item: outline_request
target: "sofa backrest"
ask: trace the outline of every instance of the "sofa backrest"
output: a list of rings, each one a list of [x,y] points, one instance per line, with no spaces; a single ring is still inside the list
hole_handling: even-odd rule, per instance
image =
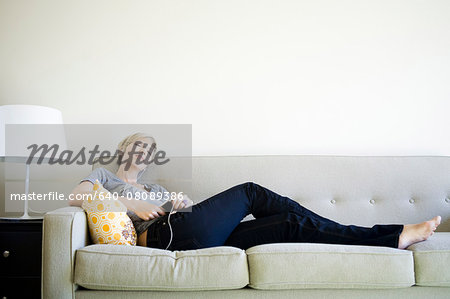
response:
[[[173,157],[166,166],[157,166],[151,165],[141,178],[140,182],[156,182],[170,191],[190,190],[186,192],[194,202],[199,202],[234,185],[248,181],[253,181],[282,195],[287,196],[319,214],[343,224],[352,224],[370,226],[379,223],[411,223],[420,222],[441,214],[443,222],[437,231],[450,231],[450,157],[435,156],[326,156],[285,155],[281,156],[217,156]],[[184,176],[174,177],[173,165],[184,165],[188,170],[192,162],[192,182]],[[114,172],[117,168],[117,164],[105,166]]]

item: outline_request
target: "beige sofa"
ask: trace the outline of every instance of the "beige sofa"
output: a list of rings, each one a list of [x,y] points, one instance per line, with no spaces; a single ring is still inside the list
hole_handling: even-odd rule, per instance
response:
[[[192,188],[190,197],[198,202],[232,186],[247,181],[256,182],[280,194],[288,196],[317,213],[342,223],[369,226],[378,223],[409,223],[420,222],[439,214],[443,220],[438,232],[427,241],[416,244],[405,250],[381,247],[291,243],[266,244],[250,248],[246,251],[227,246],[175,252],[136,246],[90,245],[86,218],[82,209],[75,207],[63,208],[47,213],[44,220],[42,294],[44,298],[247,298],[320,298],[324,297],[343,298],[373,297],[382,298],[399,298],[450,297],[450,157],[427,156],[413,157],[288,156],[221,156],[221,157],[192,157]],[[171,190],[178,190],[185,182],[173,179],[161,168],[155,180],[154,174],[144,174],[143,180],[153,180]]]

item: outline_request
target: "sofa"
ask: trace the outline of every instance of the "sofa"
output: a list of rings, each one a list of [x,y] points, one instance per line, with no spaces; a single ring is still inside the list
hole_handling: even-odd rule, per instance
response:
[[[43,227],[42,298],[186,298],[358,298],[362,297],[377,298],[450,298],[450,156],[344,156],[266,155],[262,156],[231,156],[177,157],[193,168],[190,179],[172,179],[163,166],[156,171],[146,171],[140,181],[152,180],[170,191],[192,183],[189,196],[196,203],[239,183],[254,182],[292,199],[321,215],[341,223],[368,226],[380,223],[417,223],[441,214],[442,222],[435,234],[426,241],[414,244],[405,250],[383,247],[296,243],[278,243],[255,246],[247,250],[226,246],[180,251],[172,251],[136,246],[91,244],[85,212],[77,207],[60,208],[45,214]],[[242,221],[252,219],[251,214]]]

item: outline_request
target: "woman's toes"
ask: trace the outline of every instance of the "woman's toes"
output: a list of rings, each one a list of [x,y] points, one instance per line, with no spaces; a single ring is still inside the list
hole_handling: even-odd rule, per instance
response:
[[[441,216],[436,216],[430,220],[436,227],[440,225],[439,224],[441,223]]]
[[[441,220],[441,216],[437,216],[433,218],[435,220],[436,228],[439,224],[440,226]]]

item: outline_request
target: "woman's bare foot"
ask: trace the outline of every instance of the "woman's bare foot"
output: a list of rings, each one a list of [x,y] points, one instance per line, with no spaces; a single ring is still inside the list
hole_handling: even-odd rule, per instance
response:
[[[432,235],[438,226],[441,222],[441,216],[436,216],[430,220],[417,224],[404,225],[404,228],[402,232],[399,237],[399,241],[398,246],[399,249],[404,249],[415,243],[420,242],[425,240]]]

